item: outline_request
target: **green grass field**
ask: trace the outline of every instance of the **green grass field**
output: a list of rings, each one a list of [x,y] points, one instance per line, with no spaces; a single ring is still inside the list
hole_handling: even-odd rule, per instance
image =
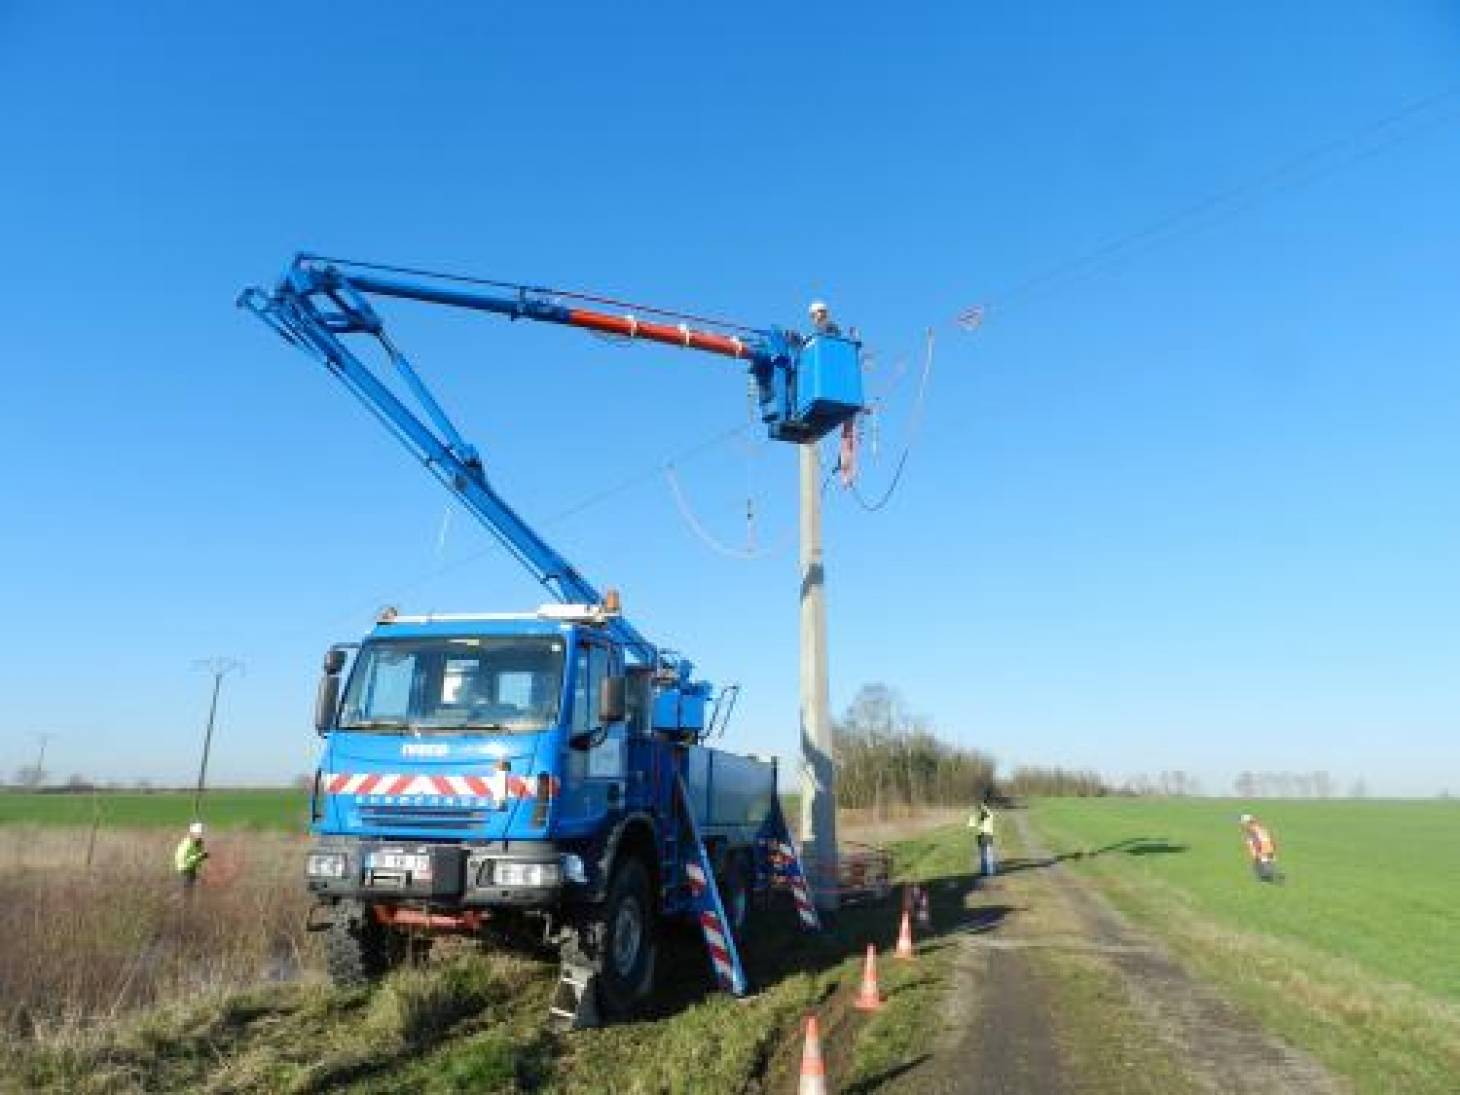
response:
[[[12,792],[0,793],[0,824],[27,823],[48,826],[89,827],[98,813],[103,828],[183,828],[192,818],[192,792],[162,791],[152,793],[103,791],[96,794],[43,794]],[[212,790],[204,794],[201,812],[204,820],[215,828],[302,831],[308,824],[308,792],[291,789]]]
[[[1067,800],[1035,802],[1032,816],[1053,852],[1100,887],[1119,908],[1164,938],[1180,956],[1283,1036],[1306,1048],[1365,1090],[1447,1090],[1460,1070],[1460,963],[1456,962],[1455,910],[1460,907],[1460,804],[1450,802],[1290,801],[1244,804],[1229,800]],[[1285,883],[1264,885],[1252,877],[1236,819],[1245,808],[1253,811],[1274,831]]]

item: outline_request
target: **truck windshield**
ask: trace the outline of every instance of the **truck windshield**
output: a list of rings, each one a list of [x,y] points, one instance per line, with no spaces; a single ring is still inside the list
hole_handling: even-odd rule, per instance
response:
[[[371,641],[364,645],[349,682],[341,714],[341,729],[389,734],[528,733],[542,730],[556,723],[562,685],[564,643],[558,638],[464,637],[435,639]]]

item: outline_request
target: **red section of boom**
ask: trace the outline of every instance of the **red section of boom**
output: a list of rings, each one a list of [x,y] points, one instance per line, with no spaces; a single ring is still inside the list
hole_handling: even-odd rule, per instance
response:
[[[568,309],[567,324],[604,333],[642,339],[739,358],[748,356],[747,348],[740,338],[692,329],[685,325],[675,325],[641,321],[630,315],[619,316],[583,309]]]

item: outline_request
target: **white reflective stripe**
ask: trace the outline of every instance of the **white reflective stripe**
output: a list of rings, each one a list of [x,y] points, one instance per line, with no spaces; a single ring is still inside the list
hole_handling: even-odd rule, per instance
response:
[[[464,776],[456,775],[452,775],[445,778],[455,792],[460,795],[473,795],[474,793]]]
[[[362,774],[349,775],[339,793],[346,794],[351,794],[356,792],[368,776]]]

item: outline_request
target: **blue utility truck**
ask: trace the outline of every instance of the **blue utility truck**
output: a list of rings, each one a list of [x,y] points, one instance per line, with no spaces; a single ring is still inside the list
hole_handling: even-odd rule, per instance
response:
[[[619,315],[581,307],[574,294],[302,255],[271,289],[247,289],[239,301],[289,342],[321,362],[546,588],[555,601],[525,613],[409,615],[386,609],[363,641],[333,645],[325,655],[315,718],[324,743],[312,801],[312,844],[306,856],[306,883],[318,901],[311,924],[328,933],[329,970],[339,982],[361,982],[383,973],[436,932],[528,937],[558,946],[564,959],[555,1015],[578,1025],[632,1013],[653,989],[658,922],[673,916],[697,920],[719,985],[740,994],[747,988],[735,945],[757,894],[779,884],[790,890],[804,925],[816,926],[816,913],[777,802],[775,763],[704,746],[730,716],[735,694],[696,679],[691,662],[650,642],[624,618],[617,592],[599,593],[495,492],[476,450],[465,441],[411,364],[390,339],[369,298],[396,298],[564,325],[733,357],[746,363],[770,435],[804,445],[849,422],[861,408],[860,346],[854,339],[711,323],[653,309]],[[354,349],[363,341],[378,347],[396,382]]]

